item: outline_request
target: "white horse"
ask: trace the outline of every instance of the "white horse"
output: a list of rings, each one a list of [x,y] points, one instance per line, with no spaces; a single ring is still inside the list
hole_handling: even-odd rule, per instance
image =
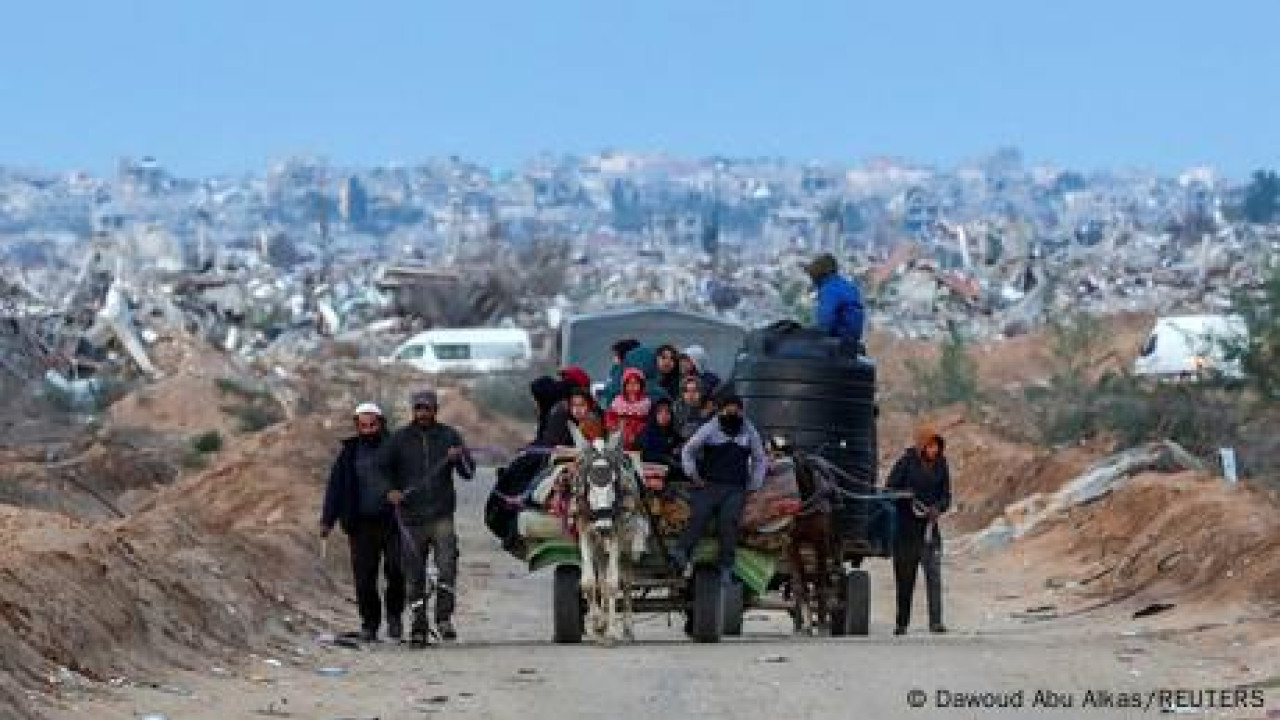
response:
[[[634,639],[631,597],[631,577],[632,559],[645,551],[649,528],[645,521],[640,490],[640,477],[632,460],[620,448],[620,434],[616,434],[607,444],[602,439],[589,444],[572,424],[573,436],[579,452],[576,471],[571,481],[571,517],[578,534],[581,559],[581,589],[587,605],[586,628],[598,642],[606,644]]]

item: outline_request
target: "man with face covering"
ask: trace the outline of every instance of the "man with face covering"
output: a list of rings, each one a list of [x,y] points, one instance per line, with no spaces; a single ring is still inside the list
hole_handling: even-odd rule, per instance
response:
[[[719,545],[718,567],[725,582],[731,579],[735,560],[738,531],[747,492],[758,490],[763,484],[767,469],[767,459],[758,431],[745,419],[743,401],[735,395],[727,394],[719,400],[717,417],[703,425],[684,446],[681,456],[684,473],[694,483],[690,498],[692,508],[689,523],[669,557],[673,569],[683,572],[690,560],[691,554],[714,517],[717,526]]]
[[[429,642],[430,631],[427,620],[426,564],[431,551],[439,572],[439,584],[435,597],[435,622],[441,637],[446,640],[457,639],[451,619],[455,606],[458,546],[453,517],[456,509],[455,473],[468,481],[474,477],[475,465],[458,430],[436,420],[439,402],[436,392],[428,390],[412,395],[413,422],[395,432],[382,447],[378,461],[378,468],[390,485],[387,497],[401,526],[404,568],[409,598],[413,605],[413,621],[410,638],[412,643],[421,646]]]
[[[910,623],[911,608],[918,567],[924,570],[930,630],[936,633],[947,632],[943,622],[941,565],[942,559],[942,539],[938,526],[938,518],[950,508],[951,490],[949,468],[944,454],[945,444],[943,439],[929,424],[922,424],[916,431],[914,447],[908,448],[893,466],[887,483],[888,489],[912,491],[913,498],[899,501],[896,535],[893,548],[893,564],[897,595],[896,635],[905,634]]]
[[[405,581],[401,568],[399,534],[385,496],[390,488],[375,468],[377,455],[387,436],[382,412],[376,404],[364,403],[355,408],[354,423],[356,434],[343,440],[341,450],[332,467],[324,499],[321,522],[321,536],[327,538],[336,524],[341,526],[349,541],[352,569],[361,620],[361,639],[366,642],[376,642],[382,618],[382,599],[379,594],[379,566],[386,578],[385,606],[388,637],[398,640],[402,635],[402,615],[405,604]]]

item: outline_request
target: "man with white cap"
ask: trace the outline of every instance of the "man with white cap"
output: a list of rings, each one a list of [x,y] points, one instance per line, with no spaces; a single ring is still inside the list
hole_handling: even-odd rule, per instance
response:
[[[422,647],[429,643],[430,633],[427,618],[427,585],[426,564],[430,553],[440,574],[435,596],[435,625],[444,640],[456,640],[456,633],[451,620],[455,605],[458,552],[458,543],[454,523],[456,507],[455,474],[467,480],[474,478],[475,465],[459,431],[438,421],[439,397],[433,390],[415,392],[412,397],[413,421],[393,434],[379,452],[378,470],[390,485],[387,495],[403,536],[403,560],[409,599],[412,604],[413,615],[410,642]]]
[[[376,642],[382,618],[383,600],[379,594],[379,566],[386,578],[385,606],[388,637],[399,639],[402,635],[402,615],[405,604],[405,579],[401,569],[401,550],[398,531],[386,498],[390,488],[376,468],[378,452],[388,436],[382,411],[374,403],[362,403],[353,411],[356,434],[343,441],[341,450],[332,468],[326,491],[321,521],[321,535],[327,538],[336,523],[341,526],[349,541],[353,575],[361,620],[361,639],[367,642]]]

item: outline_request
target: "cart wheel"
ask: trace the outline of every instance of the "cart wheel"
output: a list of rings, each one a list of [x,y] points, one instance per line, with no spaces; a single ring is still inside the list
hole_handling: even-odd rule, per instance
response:
[[[703,565],[695,568],[692,580],[693,591],[691,619],[691,635],[696,642],[712,643],[718,642],[722,634],[724,619],[723,587],[719,570],[713,567]]]
[[[581,569],[575,565],[559,565],[555,567],[553,594],[553,641],[558,644],[576,644],[581,642],[584,634],[584,615],[582,606]]]
[[[845,575],[842,582],[840,602],[834,607],[831,622],[831,635],[836,636],[865,636],[869,634],[870,616],[870,575],[864,570],[857,569],[849,572]]]
[[[736,580],[723,591],[724,619],[723,634],[726,636],[737,637],[742,635],[745,610],[745,600],[746,596],[745,589],[741,582]]]

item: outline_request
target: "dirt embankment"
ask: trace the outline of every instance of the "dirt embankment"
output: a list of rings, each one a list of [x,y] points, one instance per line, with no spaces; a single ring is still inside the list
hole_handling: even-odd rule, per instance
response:
[[[998,564],[1003,556],[1011,572],[1036,575],[1040,582],[1065,580],[1078,590],[1076,604],[1082,607],[1128,599],[1138,602],[1154,598],[1206,608],[1258,604],[1273,608],[1280,591],[1280,501],[1260,483],[1229,485],[1221,479],[1198,474],[1145,472],[1129,479],[1105,497],[1062,514],[984,560]],[[882,475],[911,439],[914,425],[925,418],[943,431],[954,480],[955,508],[947,520],[954,536],[978,532],[1005,514],[1006,508],[1037,493],[1052,494],[1118,449],[1109,438],[1099,438],[1068,448],[1044,448],[1017,441],[975,419],[984,415],[961,407],[941,408],[920,417],[893,408],[893,399],[909,392],[912,378],[903,360],[936,358],[936,344],[873,337],[881,370],[882,392],[890,408],[881,416],[879,429]],[[1050,359],[1047,332],[1041,332],[972,348],[982,388],[1013,390],[1045,378]],[[1105,348],[1113,353],[1112,364],[1130,362],[1151,322],[1148,316],[1121,316],[1104,320]]]
[[[340,437],[349,431],[345,411],[308,414],[253,434],[224,425],[217,404],[218,392],[209,373],[187,372],[148,387],[116,408],[108,421],[116,433],[150,424],[169,430],[180,448],[191,432],[225,428],[224,448],[207,456],[205,470],[188,470],[175,482],[146,477],[143,464],[115,464],[110,450],[91,448],[77,456],[93,473],[98,488],[105,488],[104,476],[114,473],[146,491],[131,495],[124,518],[102,519],[107,513],[54,512],[0,505],[0,665],[0,717],[34,717],[41,697],[81,680],[140,679],[172,669],[209,669],[222,656],[249,649],[290,653],[299,632],[313,630],[328,618],[345,617],[344,593],[322,557],[316,528],[323,485]],[[524,440],[525,428],[471,405],[464,392],[447,390],[442,419],[459,427],[472,445],[510,448]],[[47,481],[50,472],[41,459],[17,453],[7,473],[33,472],[33,482]],[[349,409],[350,398],[367,394],[359,379],[334,391],[326,400]]]

